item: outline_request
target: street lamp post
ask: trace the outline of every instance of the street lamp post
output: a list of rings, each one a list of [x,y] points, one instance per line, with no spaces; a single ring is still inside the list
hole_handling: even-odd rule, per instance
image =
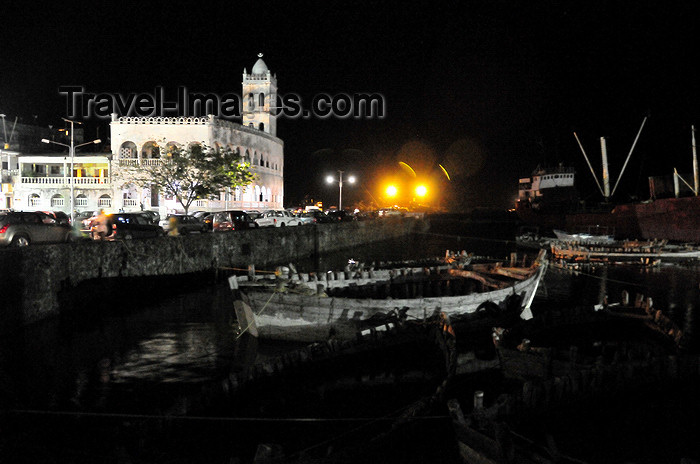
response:
[[[87,145],[101,143],[100,139],[93,140],[93,141],[77,145],[74,145],[74,123],[83,124],[80,122],[74,121],[62,118],[71,125],[70,134],[70,145],[46,139],[41,140],[43,143],[60,145],[69,148],[70,164],[70,215],[71,225],[74,226],[74,214],[75,210],[74,199],[74,161],[75,149]]]
[[[338,179],[339,191],[339,197],[338,210],[341,211],[342,209],[342,198],[343,176],[343,170],[338,170],[339,175]],[[326,179],[327,183],[332,183],[337,180],[332,176],[328,176]],[[355,176],[349,176],[347,180],[351,184],[355,182]]]

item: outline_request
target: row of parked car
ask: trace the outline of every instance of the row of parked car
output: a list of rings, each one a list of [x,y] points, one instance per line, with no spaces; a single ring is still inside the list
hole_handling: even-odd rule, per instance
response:
[[[353,220],[353,216],[343,211],[325,213],[317,209],[297,214],[287,210],[246,211],[240,210],[229,210],[216,212],[197,212],[191,215],[173,214],[161,219],[159,213],[152,211],[130,212],[121,212],[104,215],[99,211],[87,211],[79,213],[75,216],[75,231],[71,226],[69,216],[62,212],[42,211],[27,212],[7,211],[0,212],[0,245],[26,246],[32,243],[57,243],[89,238],[96,239],[128,239],[152,237],[175,233],[185,235],[192,233],[221,232],[266,227],[283,227]]]

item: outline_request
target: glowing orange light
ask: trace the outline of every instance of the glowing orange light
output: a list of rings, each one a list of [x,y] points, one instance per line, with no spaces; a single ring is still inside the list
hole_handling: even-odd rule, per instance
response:
[[[422,197],[426,195],[427,193],[427,189],[424,185],[420,185],[416,187],[415,191],[416,195]]]
[[[447,178],[447,179],[451,181],[451,179],[448,173],[445,168],[441,165],[439,164],[438,166],[440,167]]]
[[[388,196],[391,197],[395,196],[397,193],[398,192],[397,188],[393,185],[389,185],[386,189],[385,191]]]
[[[416,175],[416,174],[412,167],[407,164],[407,163],[400,161],[398,164],[408,170],[408,171],[415,179]]]

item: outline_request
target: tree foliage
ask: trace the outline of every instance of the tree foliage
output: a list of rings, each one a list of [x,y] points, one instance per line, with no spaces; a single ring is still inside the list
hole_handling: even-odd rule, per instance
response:
[[[167,145],[167,150],[158,161],[151,164],[143,164],[136,166],[121,166],[117,175],[123,186],[134,184],[143,188],[156,188],[165,195],[173,197],[181,204],[186,214],[194,201],[198,199],[217,199],[220,193],[228,188],[243,187],[250,184],[256,177],[250,170],[250,163],[241,161],[241,157],[229,149],[217,149],[201,144],[191,144],[186,147],[178,145]]]

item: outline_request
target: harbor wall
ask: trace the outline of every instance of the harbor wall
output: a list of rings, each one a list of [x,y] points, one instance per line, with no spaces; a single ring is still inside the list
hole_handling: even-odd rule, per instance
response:
[[[285,263],[313,259],[322,253],[390,239],[426,230],[427,222],[416,219],[389,218],[373,221],[250,230],[233,232],[200,234],[175,237],[168,236],[149,239],[106,242],[83,242],[25,247],[0,250],[0,325],[29,324],[59,313],[66,304],[60,301],[74,301],[77,295],[71,295],[80,284],[88,281],[108,279],[120,279],[126,282],[138,279],[140,284],[152,277],[156,283],[158,277],[214,272],[222,268],[245,268],[252,263],[259,269]],[[83,295],[82,299],[100,298],[96,295]],[[122,292],[129,292],[130,288],[126,285]]]

